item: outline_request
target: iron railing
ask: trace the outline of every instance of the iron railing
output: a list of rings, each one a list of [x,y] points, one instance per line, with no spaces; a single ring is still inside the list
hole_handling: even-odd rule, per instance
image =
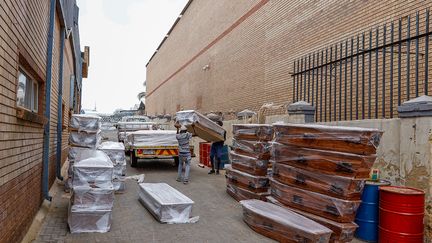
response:
[[[431,32],[429,28],[429,9],[415,14],[415,20],[410,15],[371,29],[321,50],[314,52],[295,60],[293,66],[293,98],[294,102],[301,100],[309,102],[316,107],[316,121],[330,121],[381,118],[393,118],[397,112],[397,108],[402,102],[424,94],[426,95],[432,91],[428,83],[430,73],[429,56],[430,52],[429,43]],[[414,28],[410,27],[414,23]]]

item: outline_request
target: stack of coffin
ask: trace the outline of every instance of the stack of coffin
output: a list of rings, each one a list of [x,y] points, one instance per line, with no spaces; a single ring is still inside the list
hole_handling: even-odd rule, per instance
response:
[[[268,174],[270,154],[270,148],[269,143],[273,137],[273,130],[270,125],[256,124],[238,124],[233,126],[233,151],[231,151],[231,166],[226,167],[227,187],[227,193],[237,200],[254,199],[266,200],[266,198],[269,194],[269,178]]]
[[[369,172],[376,158],[375,154],[382,134],[379,130],[372,129],[341,127],[317,125],[283,124],[274,124],[275,139],[272,148],[273,176],[270,180],[271,196],[266,199],[276,204],[285,206],[329,228],[333,231],[330,242],[351,242],[357,225],[353,223],[359,203],[365,180],[369,177]]]
[[[113,172],[113,164],[108,156],[104,152],[96,150],[83,150],[76,154],[75,161],[73,168],[72,194],[69,206],[68,223],[71,233],[96,232],[104,233],[110,230],[112,218],[112,210],[114,202],[114,190],[112,182]]]
[[[74,114],[71,118],[69,126],[70,129],[69,142],[70,147],[68,157],[69,164],[68,171],[68,177],[65,183],[65,190],[67,191],[71,190],[73,173],[72,170],[73,166],[76,160],[77,155],[82,152],[88,150],[95,150],[99,144],[101,139],[100,134],[101,124],[99,116],[80,114]]]
[[[267,202],[252,199],[250,200],[244,200],[240,202],[243,208],[243,219],[251,228],[261,234],[280,242],[290,242],[319,243],[329,242],[332,231],[324,226],[290,210],[280,206]]]
[[[104,152],[108,155],[113,164],[113,181],[114,190],[118,193],[124,192],[126,187],[125,183],[126,171],[126,167],[125,148],[123,143],[107,141],[100,144],[98,149]]]

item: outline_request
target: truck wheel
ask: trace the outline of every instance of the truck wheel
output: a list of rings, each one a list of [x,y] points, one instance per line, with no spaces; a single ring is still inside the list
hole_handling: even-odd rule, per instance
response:
[[[130,152],[131,167],[136,167],[138,162],[138,159],[135,155],[134,151]]]
[[[174,166],[177,167],[178,167],[179,163],[179,157],[174,157]]]

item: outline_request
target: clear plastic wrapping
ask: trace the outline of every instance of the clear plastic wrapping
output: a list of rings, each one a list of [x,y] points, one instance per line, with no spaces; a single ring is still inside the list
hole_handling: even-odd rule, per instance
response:
[[[268,172],[268,167],[269,163],[268,160],[262,160],[247,156],[241,155],[233,151],[230,152],[231,162],[232,168],[241,171],[254,175],[259,176],[266,176]]]
[[[97,210],[112,210],[114,203],[114,187],[106,188],[95,188],[84,186],[75,186],[72,191],[71,202],[74,208],[79,209],[85,209],[90,211]]]
[[[112,188],[113,169],[113,165],[110,159],[104,152],[96,150],[90,150],[77,154],[76,161],[73,166],[73,187],[80,186],[84,186],[96,188]]]
[[[359,200],[345,200],[332,197],[322,194],[301,189],[283,184],[271,178],[270,180],[271,195],[276,199],[285,205],[295,208],[317,215],[339,222],[350,222],[354,221],[355,215],[361,201]]]
[[[106,153],[114,164],[119,163],[123,163],[124,160],[125,162],[125,147],[123,143],[118,142],[106,141],[107,142],[103,142],[99,145],[98,149]]]
[[[113,179],[113,186],[116,193],[123,193],[126,189],[126,180],[123,176],[123,178],[117,178]]]
[[[251,140],[247,140],[233,139],[232,141],[232,145],[236,153],[255,158],[259,159],[266,160],[270,159],[270,143]]]
[[[95,232],[100,233],[105,233],[109,231],[111,227],[112,219],[112,210],[87,210],[78,208],[74,206],[70,206],[68,213],[68,223],[71,233],[91,233]]]
[[[76,130],[82,132],[80,131],[91,133],[95,133],[99,131],[101,127],[101,117],[95,115],[81,114],[73,114],[70,120],[70,126],[72,130]]]
[[[271,125],[261,124],[234,124],[232,125],[233,129],[233,137],[236,139],[242,140],[263,141],[271,141],[273,138],[273,128]]]
[[[370,170],[375,161],[376,157],[375,155],[369,155],[369,156],[324,150],[320,150],[293,146],[284,145],[279,143],[273,143],[272,148],[272,159],[277,163],[281,163],[311,171],[317,171],[328,174],[351,177],[362,178],[368,178]]]
[[[118,129],[121,131],[129,131],[148,130],[152,130],[153,126],[154,126],[157,124],[153,122],[118,122]]]
[[[123,178],[126,174],[126,161],[121,162],[123,163],[117,163],[113,165],[113,179]]]
[[[69,137],[69,144],[72,146],[82,147],[87,148],[96,149],[100,143],[101,139],[101,137],[100,132],[94,133],[71,131]]]
[[[314,243],[325,243],[329,242],[332,231],[320,224],[290,210],[271,203],[265,202],[258,200],[245,200],[240,202],[243,208],[243,219],[252,229],[261,234],[280,242],[291,242]]]
[[[352,222],[346,223],[339,223],[319,216],[312,214],[293,208],[287,208],[290,210],[301,215],[310,219],[324,226],[333,231],[330,238],[330,242],[337,243],[350,242],[354,239],[354,235],[358,225]],[[287,207],[281,203],[274,198],[268,195],[267,201],[282,207]]]
[[[154,217],[162,223],[186,223],[190,222],[190,218],[194,202],[190,199],[172,187],[165,183],[140,183],[139,186],[139,198],[141,202]]]
[[[264,200],[265,202],[266,198],[266,197],[270,195],[270,191],[262,192],[254,192],[237,186],[233,184],[229,181],[227,181],[227,186],[226,190],[228,194],[238,201],[250,199]]]
[[[381,130],[364,128],[333,126],[297,124],[274,124],[275,138],[275,142],[276,142],[288,145],[294,145],[300,147],[351,153],[368,155],[375,154],[376,150],[379,145],[382,134]]]
[[[180,111],[176,113],[176,120],[182,125],[186,126],[189,132],[196,135],[204,140],[214,142],[221,141],[225,140],[226,131],[220,126],[205,116],[193,110],[189,110],[185,111]]]
[[[176,131],[168,130],[152,130],[148,131],[144,130],[145,131],[139,131],[133,132],[127,135],[127,142],[129,146],[137,147],[148,146],[152,147],[159,146],[178,146],[178,142],[176,138]]]
[[[360,199],[363,189],[365,181],[361,179],[359,179],[337,176],[324,174],[322,173],[309,171],[283,164],[277,163],[273,163],[273,178],[281,183],[308,190],[344,199]]]
[[[79,147],[71,147],[73,146],[69,147],[68,160],[73,163],[75,162],[77,157],[78,157],[80,153],[82,153],[86,151],[90,151],[94,149],[92,149]]]
[[[269,187],[269,180],[267,177],[263,176],[256,176],[237,170],[233,169],[230,165],[225,166],[227,180],[232,184],[254,192],[267,192]]]

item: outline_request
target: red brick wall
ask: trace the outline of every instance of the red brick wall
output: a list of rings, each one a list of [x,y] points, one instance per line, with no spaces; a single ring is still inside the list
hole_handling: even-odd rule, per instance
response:
[[[149,114],[175,113],[178,106],[182,109],[197,109],[203,112],[216,111],[226,112],[247,109],[257,110],[262,104],[267,102],[282,103],[292,101],[292,81],[293,61],[311,52],[346,39],[371,28],[421,10],[422,14],[427,7],[432,7],[432,2],[411,0],[403,1],[392,0],[388,1],[267,1],[263,0],[247,1],[231,1],[227,0],[217,1],[203,0],[193,1],[161,48],[147,66],[147,87],[146,108]],[[259,4],[264,4],[224,37],[216,42],[207,50],[200,52],[245,14]],[[207,65],[211,67],[207,70],[202,69]]]
[[[31,223],[43,200],[41,190],[42,184],[43,125],[33,120],[24,120],[17,114],[16,96],[18,69],[20,65],[24,65],[18,56],[24,56],[28,66],[33,70],[35,78],[39,80],[43,87],[45,80],[48,26],[50,1],[41,1],[35,0],[23,1],[5,0],[0,3],[0,242],[19,242],[23,237]],[[57,138],[57,110],[59,83],[60,32],[61,28],[58,15],[56,15],[54,38],[51,99],[49,183],[51,186],[55,179],[55,169]],[[74,62],[71,40],[66,40],[64,53],[63,88],[63,97],[65,108],[69,108],[70,77],[74,72]],[[66,160],[68,148],[68,129],[62,129],[62,162]],[[43,117],[45,102],[45,93],[40,93],[39,117]],[[65,125],[68,126],[68,110],[65,110]]]

